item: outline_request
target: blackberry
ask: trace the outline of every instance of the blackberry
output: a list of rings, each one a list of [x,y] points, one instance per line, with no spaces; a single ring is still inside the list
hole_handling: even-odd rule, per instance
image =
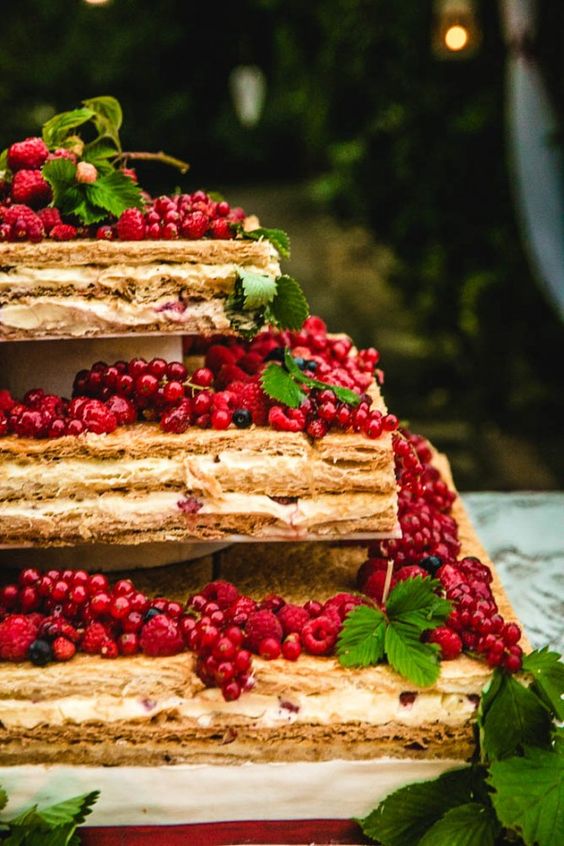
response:
[[[299,369],[303,371],[306,367],[306,360],[302,357],[298,356],[293,358],[294,362]]]
[[[273,361],[284,362],[285,352],[283,347],[276,347],[270,351],[266,356],[264,360],[267,361]]]
[[[53,658],[52,647],[48,641],[41,639],[37,639],[32,642],[29,648],[28,657],[33,664],[37,666],[44,666],[50,662]]]
[[[430,575],[434,577],[439,569],[442,565],[442,560],[439,556],[435,555],[430,555],[421,559],[418,563],[420,567],[427,571]]]
[[[252,423],[252,416],[249,410],[245,409],[238,409],[233,413],[232,420],[237,428],[245,429],[249,427]]]
[[[310,372],[314,372],[316,371],[318,367],[318,363],[316,361],[312,360],[306,360],[305,363],[305,370],[312,371]]]

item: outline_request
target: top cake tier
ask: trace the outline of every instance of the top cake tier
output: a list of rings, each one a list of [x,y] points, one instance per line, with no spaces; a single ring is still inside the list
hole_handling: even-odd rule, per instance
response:
[[[268,240],[242,240],[110,241],[83,239],[63,242],[47,240],[37,243],[0,243],[0,340],[27,340],[53,338],[84,338],[138,333],[197,334],[231,333],[249,319],[234,303],[234,294],[241,272],[256,274],[274,280],[280,275],[278,253]]]

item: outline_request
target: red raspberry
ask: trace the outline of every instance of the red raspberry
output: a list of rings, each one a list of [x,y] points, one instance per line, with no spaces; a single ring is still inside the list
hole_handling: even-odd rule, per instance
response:
[[[14,204],[8,207],[0,206],[0,219],[2,219],[4,223],[11,225],[15,224],[19,219],[27,222],[36,221],[38,216],[29,206],[21,204]]]
[[[118,425],[128,425],[134,423],[137,418],[137,412],[132,402],[126,398],[115,395],[111,395],[106,401],[105,405],[116,418]]]
[[[235,357],[232,351],[224,345],[216,344],[210,346],[205,357],[205,365],[215,373],[219,372],[223,364],[233,364],[235,361]]]
[[[164,614],[158,614],[150,619],[142,628],[140,638],[140,645],[143,652],[150,656],[170,656],[183,651],[184,647],[184,642],[178,624],[175,620],[170,619]]]
[[[52,195],[51,188],[49,184],[44,178],[39,170],[30,170],[24,169],[17,172],[12,179],[11,190],[11,196],[14,202],[28,205],[33,208],[38,208],[46,205],[50,202]]]
[[[396,582],[418,577],[427,578],[429,577],[429,573],[421,567],[417,565],[409,565],[399,568],[394,574]]]
[[[139,209],[133,208],[124,210],[117,222],[117,230],[118,236],[121,240],[130,241],[136,241],[143,240],[146,235],[146,226],[143,214]]]
[[[439,644],[441,651],[441,656],[443,660],[451,660],[457,658],[460,654],[462,650],[462,642],[458,634],[447,627],[442,626],[435,629],[429,634],[429,642]]]
[[[78,231],[76,227],[68,224],[56,224],[50,232],[50,237],[58,241],[65,241],[72,240],[77,237]]]
[[[240,596],[235,603],[228,608],[225,615],[227,620],[238,626],[246,624],[249,617],[252,614],[257,610],[257,603],[251,597],[245,596]]]
[[[41,167],[46,160],[49,152],[47,147],[42,139],[38,137],[29,137],[22,141],[12,144],[8,150],[8,167],[14,173],[22,169],[36,169]]]
[[[231,224],[226,218],[220,218],[211,221],[210,228],[210,233],[214,239],[232,239],[234,236]]]
[[[253,652],[258,652],[261,642],[267,639],[273,638],[280,643],[282,641],[283,631],[282,627],[275,614],[271,611],[266,609],[253,612],[249,615],[246,626],[246,636],[249,647]]]
[[[313,655],[328,655],[332,650],[336,642],[338,634],[338,628],[334,620],[324,614],[309,621],[304,627],[301,634],[301,638],[304,649],[309,653]]]
[[[46,233],[50,234],[52,229],[56,226],[62,224],[62,220],[58,209],[53,207],[49,207],[39,210],[37,213],[38,218],[40,219]]]
[[[59,661],[67,661],[73,658],[76,653],[76,647],[73,642],[62,636],[55,639],[52,645],[52,649],[54,660]]]
[[[207,231],[210,223],[208,216],[201,211],[195,211],[186,215],[181,225],[181,234],[185,237],[191,239],[198,239],[203,238]]]
[[[369,578],[377,571],[387,571],[388,559],[381,557],[370,557],[362,564],[357,573],[356,580],[357,587],[361,592],[366,593],[366,584]]]
[[[299,420],[292,419],[289,415],[288,410],[281,406],[277,405],[273,405],[268,412],[268,423],[274,430],[296,433],[302,431],[303,427]]]
[[[341,621],[343,621],[350,611],[354,608],[364,603],[364,601],[362,597],[348,593],[339,593],[328,599],[325,603],[323,613],[327,613],[330,609],[334,608],[337,612]]]
[[[88,654],[100,654],[102,647],[109,637],[106,628],[100,623],[91,623],[86,629],[81,641],[81,650]]]
[[[242,385],[237,391],[237,401],[236,405],[237,409],[243,409],[248,410],[251,414],[253,423],[258,426],[262,426],[266,424],[268,416],[269,401],[261,386],[258,382],[248,382]]]
[[[62,148],[57,148],[57,149],[49,153],[47,157],[47,161],[53,161],[59,159],[66,159],[70,161],[74,164],[78,163],[77,162],[77,155],[69,150]]]
[[[305,625],[310,619],[310,615],[304,608],[287,602],[278,613],[277,617],[282,627],[284,635],[286,636],[292,633],[300,633]]]
[[[234,604],[238,600],[240,595],[238,590],[234,585],[227,581],[223,580],[217,580],[210,583],[203,588],[201,592],[204,597],[209,601],[216,603],[221,610],[225,609]]]
[[[25,660],[27,656],[30,645],[36,639],[38,628],[34,621],[23,615],[8,615],[0,624],[0,659],[15,662]]]

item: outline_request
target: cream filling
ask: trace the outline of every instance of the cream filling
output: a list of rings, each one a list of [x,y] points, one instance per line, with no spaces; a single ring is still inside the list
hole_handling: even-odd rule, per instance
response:
[[[49,497],[79,494],[92,488],[103,489],[132,486],[161,488],[166,485],[184,485],[186,489],[206,492],[213,496],[221,495],[223,488],[241,487],[242,479],[245,487],[254,486],[264,490],[289,490],[292,484],[314,488],[316,481],[335,490],[363,482],[363,487],[381,491],[394,489],[395,481],[392,468],[378,471],[369,466],[339,468],[327,461],[305,457],[261,454],[243,450],[224,450],[214,455],[187,455],[180,452],[171,457],[145,457],[137,459],[76,459],[66,458],[62,461],[44,461],[39,467],[36,462],[5,461],[0,479],[0,499],[20,498],[27,493],[44,494],[48,491]]]
[[[193,720],[202,728],[212,727],[229,717],[245,718],[258,728],[271,728],[288,723],[329,724],[355,722],[379,725],[398,723],[408,727],[439,722],[448,725],[460,725],[466,723],[475,714],[475,703],[464,694],[432,692],[418,693],[413,703],[403,705],[398,696],[380,693],[348,684],[337,690],[311,695],[292,692],[287,698],[249,692],[234,702],[225,702],[219,689],[207,689],[190,699],[168,697],[158,700],[102,695],[90,697],[71,696],[42,702],[33,702],[26,700],[0,700],[0,722],[8,729],[31,729],[41,725],[61,726],[65,724],[100,723],[136,720],[149,720],[159,713],[166,712],[174,716]]]
[[[74,336],[82,335],[96,328],[108,328],[116,325],[134,327],[156,324],[168,325],[172,322],[182,328],[190,324],[196,325],[201,322],[211,325],[218,330],[227,330],[231,325],[224,312],[222,301],[216,299],[188,303],[185,311],[177,311],[173,308],[161,308],[171,302],[170,297],[165,296],[148,305],[127,302],[116,299],[109,302],[104,300],[48,297],[40,296],[28,304],[16,303],[4,305],[0,310],[0,324],[13,329],[48,331],[65,327],[68,334]]]
[[[345,497],[338,495],[322,495],[313,499],[301,498],[295,502],[287,504],[280,503],[263,494],[234,493],[224,493],[220,498],[203,498],[201,507],[196,515],[216,515],[253,514],[269,516],[293,528],[304,528],[328,521],[343,521],[372,516],[388,507],[393,500],[393,495],[350,494]],[[125,496],[107,494],[94,498],[75,499],[63,498],[45,501],[40,500],[32,504],[21,502],[0,502],[0,518],[7,520],[28,520],[32,526],[35,520],[45,518],[96,516],[108,519],[109,523],[123,522],[128,525],[150,519],[155,526],[159,526],[159,520],[175,515],[180,515],[182,496],[177,492],[156,492],[144,497]]]
[[[108,267],[92,265],[68,267],[32,267],[22,266],[10,271],[0,271],[0,295],[4,292],[11,294],[16,290],[22,293],[31,293],[34,285],[44,288],[52,288],[55,293],[62,285],[73,286],[79,291],[85,291],[94,286],[113,291],[117,291],[132,283],[147,286],[153,286],[171,282],[183,287],[189,287],[195,292],[202,292],[209,288],[209,284],[212,280],[220,291],[230,292],[239,268],[237,263],[230,262],[221,264],[189,263],[175,263],[171,264],[155,263],[136,265],[116,264]],[[246,265],[245,270],[275,277],[280,273],[279,263],[272,258],[266,267]]]

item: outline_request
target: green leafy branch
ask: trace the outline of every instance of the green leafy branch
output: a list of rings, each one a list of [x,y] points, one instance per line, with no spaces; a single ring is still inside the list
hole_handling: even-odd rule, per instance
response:
[[[226,302],[226,310],[231,320],[231,325],[245,336],[252,337],[265,325],[274,325],[282,329],[299,330],[309,314],[309,306],[301,287],[297,281],[288,275],[283,275],[277,278],[240,269],[233,292]]]
[[[376,607],[360,606],[347,615],[337,643],[337,656],[342,665],[348,667],[360,667],[374,665],[386,658],[391,667],[405,678],[419,686],[428,686],[435,682],[440,672],[439,651],[438,645],[421,642],[421,635],[426,631],[442,624],[452,610],[452,604],[436,594],[441,582],[428,578],[417,577],[400,582],[390,591],[384,611]]]
[[[524,676],[518,679],[498,668],[483,692],[478,715],[479,739],[479,759],[472,765],[445,773],[435,780],[407,786],[386,797],[377,808],[359,822],[365,834],[384,846],[497,846],[519,842],[529,846],[560,846],[564,841],[564,736],[561,728],[555,728],[555,720],[561,720],[564,690],[564,665],[559,655],[544,648],[525,657],[523,663]]]
[[[99,796],[99,792],[95,791],[40,809],[35,805],[11,819],[0,823],[0,837],[4,846],[79,846],[80,840],[75,829],[84,822]],[[0,811],[4,809],[8,800],[6,792],[0,788]]]
[[[237,227],[237,233],[244,239],[257,241],[264,240],[270,241],[282,258],[290,258],[290,239],[287,233],[280,229],[259,227],[252,230],[247,230],[241,225]]]
[[[264,391],[272,398],[292,408],[298,408],[306,398],[306,394],[301,389],[301,385],[322,390],[331,390],[339,401],[353,405],[357,405],[360,401],[360,395],[349,389],[336,385],[320,381],[306,375],[298,366],[289,349],[284,350],[284,366],[274,363],[269,364],[261,375],[261,383]]]

